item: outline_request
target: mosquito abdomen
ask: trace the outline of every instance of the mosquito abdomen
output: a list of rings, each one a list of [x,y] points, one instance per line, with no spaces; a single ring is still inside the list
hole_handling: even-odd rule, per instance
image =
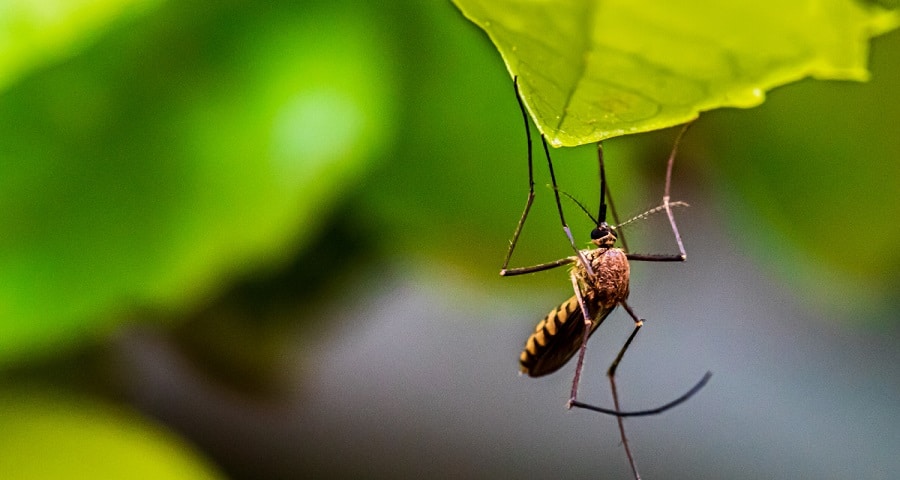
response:
[[[553,373],[564,365],[579,349],[583,340],[584,319],[577,297],[573,296],[550,312],[537,325],[533,333],[527,340],[524,348],[520,356],[520,367],[522,372],[532,377],[537,377]],[[597,315],[598,304],[585,297],[591,317]],[[595,330],[597,326],[608,314],[611,309],[606,309],[592,325],[591,332]]]

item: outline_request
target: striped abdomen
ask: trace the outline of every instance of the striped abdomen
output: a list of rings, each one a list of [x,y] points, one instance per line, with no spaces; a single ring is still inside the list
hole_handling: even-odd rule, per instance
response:
[[[532,377],[537,377],[553,373],[564,365],[579,349],[583,341],[584,319],[577,297],[573,296],[552,311],[538,323],[533,334],[528,338],[524,349],[520,356],[521,371]],[[592,318],[591,335],[613,309],[615,305],[605,308],[589,294],[584,298],[589,314]]]

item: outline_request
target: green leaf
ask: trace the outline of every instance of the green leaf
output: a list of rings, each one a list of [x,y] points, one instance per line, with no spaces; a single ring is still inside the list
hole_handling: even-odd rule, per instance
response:
[[[63,400],[45,393],[5,393],[0,398],[0,471],[5,479],[36,480],[57,478],[76,479],[108,479],[117,478],[162,480],[223,478],[211,465],[191,451],[187,443],[143,420],[135,414],[110,407],[84,401]]]
[[[513,76],[517,76],[524,100],[540,129],[554,146],[575,146],[621,135],[660,129],[689,121],[703,111],[724,107],[753,107],[763,102],[767,90],[810,76],[821,79],[867,80],[868,39],[897,27],[900,17],[897,13],[847,0],[817,0],[802,2],[739,0],[712,3],[698,0],[677,2],[657,1],[649,2],[576,0],[553,2],[478,0],[454,0],[465,15],[488,33]]]
[[[76,53],[97,37],[100,32],[120,18],[132,16],[148,11],[162,0],[6,0],[0,3],[0,91],[31,70]]]

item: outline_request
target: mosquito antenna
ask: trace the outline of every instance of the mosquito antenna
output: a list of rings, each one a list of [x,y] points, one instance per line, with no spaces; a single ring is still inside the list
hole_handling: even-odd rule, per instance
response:
[[[627,220],[625,222],[619,223],[612,227],[615,230],[639,220],[644,219],[654,214],[661,212],[666,211],[666,205],[659,205]],[[668,203],[669,207],[690,207],[688,203],[681,201],[677,201]]]
[[[566,191],[560,190],[560,192],[570,200],[576,204],[591,220],[593,222],[597,225],[600,223],[587,209],[582,203],[573,196]]]

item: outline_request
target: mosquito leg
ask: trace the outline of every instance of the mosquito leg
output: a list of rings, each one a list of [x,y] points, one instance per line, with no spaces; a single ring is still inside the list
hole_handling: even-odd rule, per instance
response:
[[[544,136],[542,134],[541,138],[544,151],[546,156],[551,177],[552,185],[559,214],[563,229],[570,242],[570,244],[590,277],[594,277],[594,272],[590,264],[576,245],[570,229],[565,221],[558,186],[556,180],[548,145]]]
[[[531,207],[535,196],[534,188],[533,165],[533,148],[529,122],[524,105],[518,90],[517,81],[517,76],[514,80],[514,87],[517,99],[524,122],[527,141],[527,149],[529,185],[529,191],[525,207],[516,228],[500,273],[503,276],[507,275],[508,266],[513,252]]]
[[[629,260],[656,262],[682,262],[686,261],[686,255],[682,254],[676,254],[672,255],[668,254],[639,254],[627,253],[626,256]]]
[[[547,270],[561,266],[577,262],[579,257],[571,256],[573,257],[567,257],[551,262],[526,267],[504,268],[500,273],[501,276],[512,276],[537,272]]]
[[[635,479],[640,480],[640,476],[630,448],[624,427],[624,420],[622,416],[618,416],[616,417],[618,425],[623,446]],[[609,376],[614,403],[614,407],[617,412],[620,411],[620,408],[614,375],[610,373]],[[627,346],[634,337],[641,326],[636,326],[626,345]]]
[[[689,399],[707,384],[713,374],[709,370],[692,388],[682,395],[671,402],[655,408],[636,411],[623,411],[615,409],[611,409],[595,406],[578,401],[571,402],[571,406],[609,415],[620,417],[630,417],[647,416],[660,414],[683,403]]]
[[[606,222],[606,217],[607,203],[613,220],[614,224],[619,225],[619,217],[615,207],[612,193],[606,181],[603,147],[601,142],[597,142],[598,158],[598,165],[600,180],[600,205],[598,215],[598,222]],[[629,250],[627,244],[624,234],[620,232],[618,236],[626,252]]]
[[[572,399],[569,403],[569,407],[576,407],[618,417],[620,431],[632,469],[636,471],[635,465],[631,456],[625,435],[621,418],[654,415],[662,413],[686,401],[702,389],[708,382],[713,374],[709,371],[690,389],[685,393],[671,402],[655,408],[635,411],[624,411],[620,409],[615,381],[615,373],[625,353],[643,324],[643,319],[640,319],[626,302],[620,302],[623,307],[635,322],[635,328],[608,369],[607,375],[610,380],[615,409],[609,409],[588,404]]]
[[[619,225],[619,217],[615,208],[611,192],[607,185],[606,191],[606,195],[607,201],[612,218],[615,225]],[[617,231],[616,234],[624,249],[627,253],[629,250],[628,244],[625,235],[623,231]]]
[[[693,123],[688,123],[681,130],[677,136],[673,147],[668,159],[667,166],[662,208],[666,211],[669,222],[679,250],[679,254],[635,254],[629,253],[625,256],[630,260],[658,262],[682,262],[686,260],[686,252],[674,216],[672,209],[672,205],[681,205],[681,202],[670,202],[670,196],[671,182],[674,163],[678,149],[683,137]]]
[[[610,382],[615,411],[621,411],[615,379],[615,375],[617,368],[625,353],[643,324],[643,320],[638,317],[627,303],[623,301],[621,304],[635,322],[635,327],[633,331],[626,341],[613,362],[608,369],[607,374]],[[640,480],[640,476],[637,469],[627,438],[624,427],[624,421],[622,416],[617,416],[617,421],[623,445],[631,468],[635,479]]]
[[[663,199],[663,203],[674,235],[677,243],[682,261],[686,259],[686,252],[672,212],[670,201],[670,193],[672,173],[674,165],[674,161],[679,147],[683,137],[693,123],[693,122],[686,124],[681,130],[677,136],[675,141],[667,163],[667,168]]]
[[[678,149],[683,138],[686,133],[693,124],[693,121],[692,121],[684,125],[684,126],[676,137],[673,147],[668,160],[666,177],[664,191],[664,199],[670,198],[670,192],[671,180],[674,162]]]
[[[575,294],[578,300],[582,313],[584,321],[583,336],[576,364],[570,396],[567,408],[571,409],[573,405],[577,400],[577,396],[580,379],[584,364],[587,344],[592,328],[592,319],[583,297],[581,286],[576,274],[573,271],[570,276]]]
[[[533,147],[530,132],[530,125],[523,101],[519,92],[516,76],[514,80],[514,87],[518,104],[523,117],[526,133],[528,153],[529,191],[524,210],[515,230],[503,265],[500,272],[500,276],[510,276],[535,272],[557,267],[564,264],[572,263],[568,258],[530,267],[514,268],[508,268],[516,244],[523,228],[535,196],[534,189],[533,162]],[[593,271],[589,263],[576,245],[570,230],[564,218],[562,207],[548,146],[542,134],[542,141],[550,172],[557,206],[564,231],[576,253],[576,259],[583,264],[589,275],[593,275]]]

